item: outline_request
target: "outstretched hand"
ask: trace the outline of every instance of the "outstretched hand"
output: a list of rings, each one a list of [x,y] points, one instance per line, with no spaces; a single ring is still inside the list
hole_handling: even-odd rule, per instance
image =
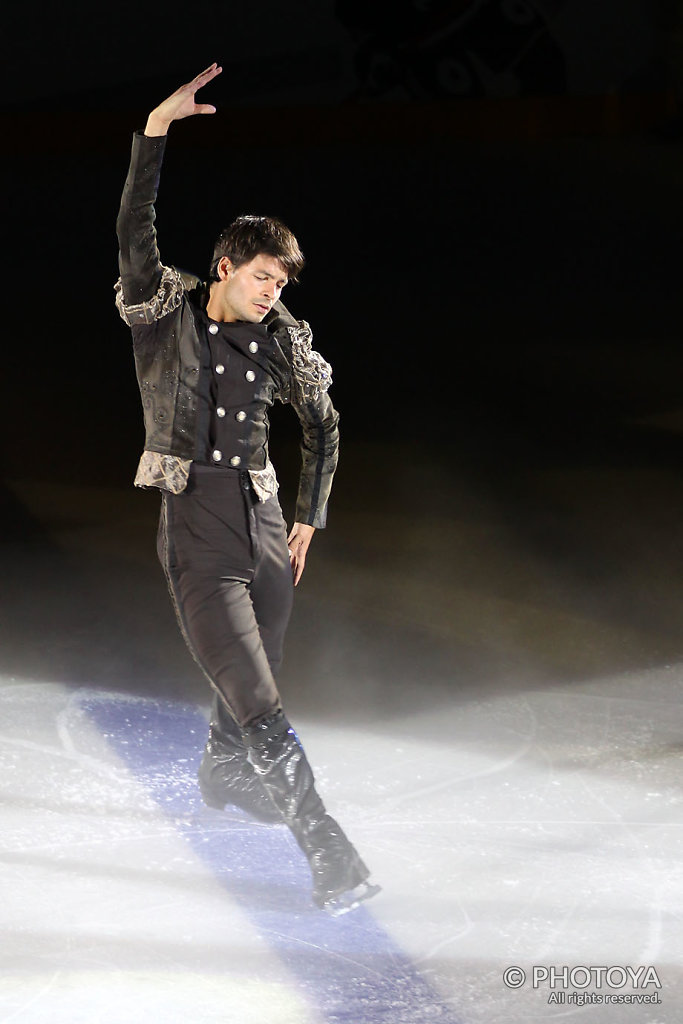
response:
[[[216,112],[216,108],[210,104],[195,102],[195,93],[222,72],[222,67],[214,63],[189,82],[182,86],[160,104],[150,113],[145,130],[145,136],[161,136],[166,135],[170,124],[174,121],[198,114],[212,114]]]

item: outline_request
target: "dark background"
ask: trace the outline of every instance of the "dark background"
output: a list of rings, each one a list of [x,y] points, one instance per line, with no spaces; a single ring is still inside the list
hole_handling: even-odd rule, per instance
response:
[[[6,668],[73,676],[73,665],[57,639],[75,626],[59,596],[34,620],[30,599],[16,600],[28,565],[43,565],[63,526],[89,521],[87,488],[106,488],[107,530],[115,534],[118,502],[123,515],[143,437],[129,335],[112,306],[117,257],[114,224],[132,133],[156,102],[215,58],[227,69],[207,94],[219,114],[173,126],[157,209],[162,259],[203,274],[217,230],[239,212],[272,212],[294,227],[309,260],[301,286],[289,286],[284,299],[295,314],[312,322],[316,344],[333,365],[346,448],[330,514],[335,537],[320,542],[371,565],[374,556],[367,516],[392,519],[391,547],[398,556],[428,514],[457,520],[458,495],[477,493],[514,529],[518,542],[542,553],[551,574],[581,576],[583,599],[609,583],[608,618],[667,623],[642,658],[647,663],[678,654],[678,617],[654,577],[622,586],[618,571],[638,548],[642,566],[666,567],[666,588],[678,588],[681,430],[680,269],[682,151],[678,117],[678,5],[513,3],[462,2],[385,5],[267,4],[237,20],[232,5],[199,4],[189,27],[180,7],[146,8],[125,4],[106,14],[36,9],[33,28],[15,7],[9,16],[3,105],[4,307],[2,516],[10,579],[6,579]],[[291,505],[298,425],[288,410],[276,409],[273,453]],[[560,499],[545,480],[549,473],[581,479],[582,495]],[[147,518],[132,542],[152,551],[153,498],[138,494]],[[43,592],[69,571],[58,558],[27,586]],[[106,621],[104,554],[91,596]],[[117,670],[93,664],[90,677],[111,681]],[[562,671],[573,674],[569,651]]]

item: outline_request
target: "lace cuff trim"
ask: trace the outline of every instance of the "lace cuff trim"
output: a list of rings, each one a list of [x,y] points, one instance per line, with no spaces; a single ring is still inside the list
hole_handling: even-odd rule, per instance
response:
[[[332,382],[332,367],[318,352],[312,349],[312,331],[307,321],[301,321],[297,327],[287,327],[292,341],[293,373],[293,381],[296,385],[300,398],[315,401],[328,390]]]
[[[135,486],[142,487],[156,487],[174,494],[182,493],[186,488],[191,461],[174,456],[150,451],[144,451],[140,460],[134,482]]]
[[[126,305],[123,298],[122,282],[120,277],[115,286],[115,302],[120,315],[126,324],[131,327],[137,324],[150,324],[174,310],[181,303],[183,291],[183,283],[181,275],[175,268],[163,266],[161,279],[157,292],[151,299],[138,304]]]
[[[266,466],[263,470],[249,470],[249,476],[253,487],[260,502],[265,502],[277,493],[279,485],[276,476],[275,469],[269,460]]]

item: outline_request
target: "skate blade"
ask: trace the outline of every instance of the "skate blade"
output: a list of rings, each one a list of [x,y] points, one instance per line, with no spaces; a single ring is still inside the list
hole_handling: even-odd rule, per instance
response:
[[[381,892],[381,886],[364,882],[352,890],[347,891],[326,901],[322,908],[327,914],[333,917],[339,917],[356,909],[364,902]]]

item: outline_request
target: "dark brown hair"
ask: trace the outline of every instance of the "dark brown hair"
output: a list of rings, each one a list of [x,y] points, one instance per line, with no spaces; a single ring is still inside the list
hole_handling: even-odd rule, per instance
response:
[[[210,280],[219,280],[217,270],[218,264],[221,258],[228,257],[235,267],[248,263],[257,256],[263,254],[274,257],[282,263],[289,280],[297,281],[305,261],[296,238],[288,228],[278,219],[266,216],[242,215],[224,229],[216,242],[210,266]]]

